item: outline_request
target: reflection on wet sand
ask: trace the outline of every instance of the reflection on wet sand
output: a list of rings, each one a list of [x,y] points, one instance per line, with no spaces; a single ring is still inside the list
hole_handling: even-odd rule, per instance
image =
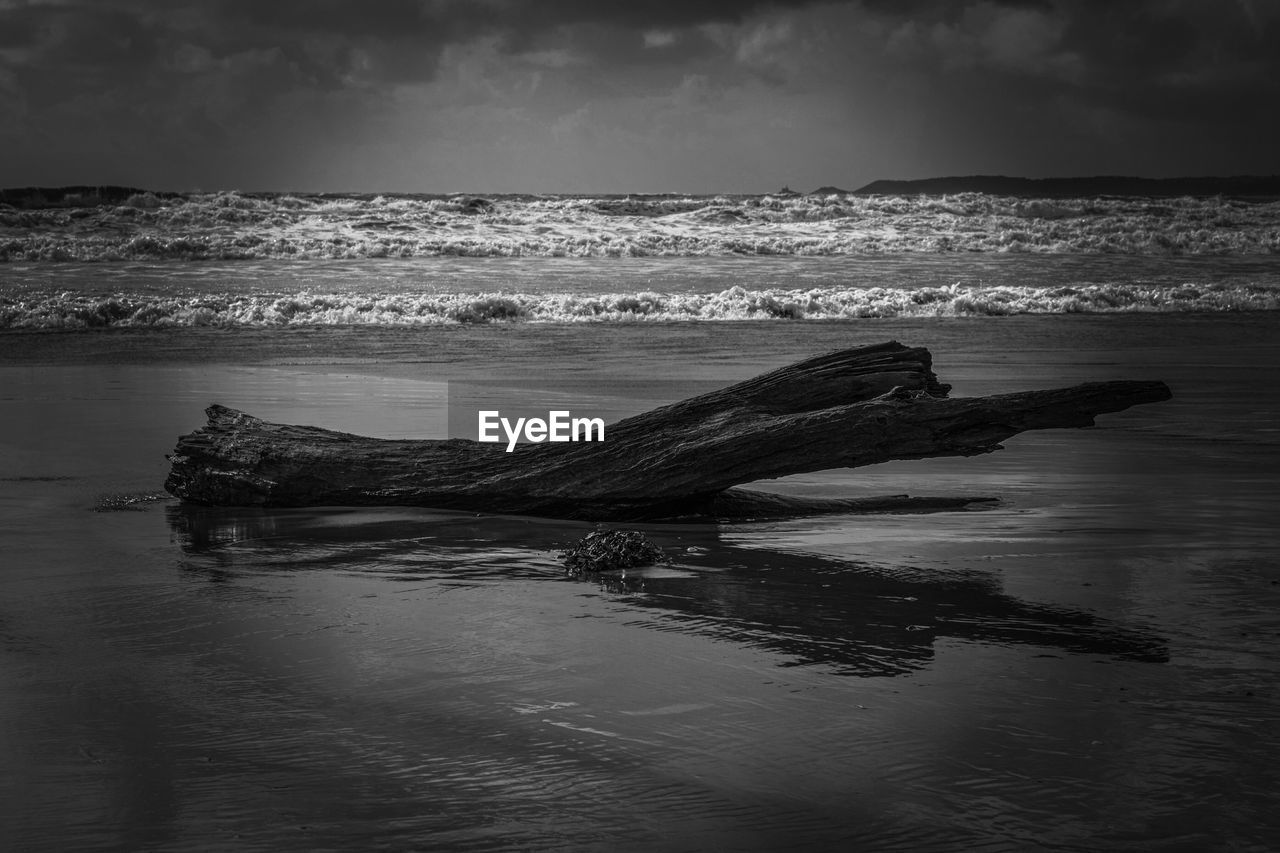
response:
[[[715,638],[780,653],[789,665],[820,664],[842,675],[893,676],[921,669],[933,659],[935,642],[948,639],[998,645],[1024,644],[1065,652],[1150,662],[1168,660],[1164,640],[1138,628],[1115,623],[1081,610],[1021,600],[1002,592],[996,579],[980,573],[938,575],[903,566],[874,565],[811,554],[738,545],[726,539],[714,525],[646,526],[646,533],[677,559],[670,567],[586,578],[614,595],[628,624]],[[578,523],[412,510],[269,510],[171,505],[166,514],[179,544],[191,560],[187,565],[215,582],[261,571],[323,570],[380,574],[391,580],[462,580],[541,577],[565,579],[554,553],[589,529]]]

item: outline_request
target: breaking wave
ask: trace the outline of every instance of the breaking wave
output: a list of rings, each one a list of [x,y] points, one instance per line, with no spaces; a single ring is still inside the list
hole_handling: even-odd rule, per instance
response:
[[[872,255],[896,253],[996,252],[1177,255],[1280,254],[1280,201],[1221,198],[1144,198],[1026,199],[967,193],[945,196],[858,196],[843,194],[787,196],[494,196],[361,195],[345,196],[224,193],[159,196],[139,193],[118,205],[21,209],[0,203],[0,261],[71,261],[412,258],[417,257],[638,257],[744,255]]]
[[[711,293],[669,293],[647,292],[599,294],[543,293],[352,294],[303,292],[286,295],[239,294],[187,296],[123,295],[97,296],[67,292],[0,299],[0,329],[54,329],[199,326],[248,327],[339,325],[435,325],[501,322],[629,322],[769,320],[990,316],[1037,314],[1150,312],[1158,313],[1280,310],[1280,288],[1253,285],[1155,286],[1128,284],[1105,284],[1046,288],[961,286],[897,288],[748,289],[738,286]]]

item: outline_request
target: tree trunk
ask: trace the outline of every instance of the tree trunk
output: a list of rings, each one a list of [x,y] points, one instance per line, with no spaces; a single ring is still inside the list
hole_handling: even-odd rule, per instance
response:
[[[841,501],[790,499],[731,487],[753,481],[832,468],[861,466],[897,459],[976,455],[1000,449],[1000,441],[1025,430],[1093,425],[1095,415],[1170,398],[1168,386],[1156,381],[1119,381],[969,399],[947,399],[950,387],[937,381],[928,350],[888,343],[833,352],[797,363],[717,391],[652,410],[607,426],[603,442],[522,444],[509,454],[503,445],[462,440],[383,440],[303,426],[273,424],[216,404],[207,409],[209,425],[179,439],[165,488],[186,501],[216,505],[299,506],[336,505],[412,505],[490,512],[611,520],[692,516],[753,517],[809,513],[944,508],[984,498],[916,499],[901,497]]]

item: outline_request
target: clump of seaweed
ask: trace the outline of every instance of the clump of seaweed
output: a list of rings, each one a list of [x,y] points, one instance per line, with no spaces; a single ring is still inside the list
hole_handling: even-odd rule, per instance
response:
[[[162,501],[171,497],[166,493],[149,493],[113,494],[99,496],[95,504],[91,509],[95,512],[134,511],[143,509],[142,504]]]
[[[598,529],[560,553],[565,565],[567,574],[574,576],[589,572],[594,573],[671,562],[663,550],[639,531]]]

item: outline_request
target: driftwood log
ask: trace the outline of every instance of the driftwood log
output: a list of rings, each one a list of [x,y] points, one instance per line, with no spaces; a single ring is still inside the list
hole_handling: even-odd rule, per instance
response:
[[[604,442],[523,444],[508,454],[504,445],[462,440],[389,440],[364,437],[314,427],[274,424],[216,404],[207,409],[208,425],[179,439],[165,486],[174,496],[198,504],[235,506],[410,505],[475,511],[604,520],[710,517],[748,518],[828,512],[891,511],[953,508],[990,498],[879,498],[816,500],[780,496],[734,487],[746,483],[793,474],[906,459],[984,454],[1000,449],[1000,442],[1024,430],[1092,426],[1097,415],[1170,398],[1169,388],[1159,381],[1118,381],[1083,384],[1069,388],[954,399],[933,372],[929,350],[891,342],[819,355],[728,387],[639,414],[607,426]]]

